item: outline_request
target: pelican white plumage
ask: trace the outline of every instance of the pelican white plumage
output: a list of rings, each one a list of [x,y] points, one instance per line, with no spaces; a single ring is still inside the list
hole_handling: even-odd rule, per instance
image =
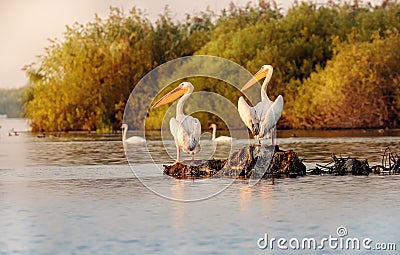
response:
[[[208,127],[213,129],[212,137],[212,141],[219,142],[230,142],[235,139],[234,138],[226,136],[220,136],[216,138],[216,132],[217,128],[216,124],[212,124]]]
[[[180,97],[180,98],[177,104],[176,113],[176,117],[170,118],[170,130],[174,138],[176,146],[177,152],[177,163],[180,159],[180,147],[184,151],[192,155],[192,161],[194,158],[194,153],[198,152],[198,147],[200,139],[201,131],[201,125],[199,120],[189,115],[185,115],[183,112],[183,107],[185,102],[189,97],[192,93],[194,89],[193,85],[189,82],[182,82],[179,86],[174,89],[157,101],[152,107],[153,108],[169,103],[175,100]]]
[[[246,102],[243,97],[240,97],[238,103],[238,108],[241,119],[251,131],[257,140],[259,145],[261,145],[260,139],[270,136],[273,144],[275,144],[274,137],[274,133],[276,125],[281,116],[283,108],[283,98],[280,94],[274,101],[269,100],[266,90],[267,90],[267,86],[272,76],[273,68],[271,65],[263,65],[259,71],[244,85],[241,91],[243,91],[255,84],[259,80],[265,77],[264,81],[261,88],[261,101],[255,107],[250,107]]]
[[[133,144],[138,144],[145,143],[146,141],[143,137],[135,136],[134,136],[127,138],[126,137],[128,129],[128,125],[126,124],[122,124],[121,127],[123,130],[123,137],[122,139],[124,143]]]

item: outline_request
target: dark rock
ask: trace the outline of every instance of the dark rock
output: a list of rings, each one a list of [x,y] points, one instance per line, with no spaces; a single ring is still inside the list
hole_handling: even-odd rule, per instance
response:
[[[179,179],[186,178],[201,178],[210,177],[216,174],[225,164],[227,160],[219,160],[214,159],[210,160],[198,160],[178,162],[172,165],[164,165],[164,173]]]
[[[367,160],[361,161],[355,158],[351,157],[344,158],[333,155],[332,156],[333,161],[325,165],[317,164],[317,167],[309,171],[310,174],[318,175],[322,174],[341,175],[369,175],[373,170],[370,168]]]
[[[317,167],[314,168],[308,171],[309,174],[312,175],[321,175],[327,172],[323,170],[317,166]]]
[[[246,178],[250,176],[252,172],[251,170],[251,166],[254,165],[253,154],[254,146],[247,146],[242,148],[238,151],[231,154],[225,165],[221,171],[218,175],[225,176],[238,177],[242,177]]]
[[[337,158],[334,154],[333,156],[334,164],[332,168],[332,174],[341,175],[346,175],[350,174],[355,175],[368,175],[371,171],[367,160],[361,161],[351,157],[345,158]]]
[[[250,178],[255,179],[271,177],[294,177],[306,175],[306,167],[298,157],[297,153],[291,150],[287,151],[280,150],[278,146],[266,146],[250,145],[242,148],[238,151],[231,154],[228,160],[207,160],[187,161],[182,163],[178,162],[170,166],[164,165],[164,173],[177,178],[190,178],[209,177],[214,175],[219,176],[228,176],[236,178]]]
[[[281,176],[292,177],[302,176],[306,174],[306,167],[299,158],[296,152],[292,150],[286,151],[279,151],[275,152],[273,159],[271,163],[270,167],[264,176],[268,176],[281,177]]]
[[[384,168],[380,165],[376,165],[371,168],[371,169],[374,174],[380,174],[384,172]]]
[[[251,176],[255,179],[273,177],[294,177],[306,175],[306,167],[298,157],[297,153],[292,150],[284,151],[280,150],[278,146],[262,146],[252,145],[250,146],[244,147],[231,155],[226,164],[219,174],[226,176],[249,178]]]

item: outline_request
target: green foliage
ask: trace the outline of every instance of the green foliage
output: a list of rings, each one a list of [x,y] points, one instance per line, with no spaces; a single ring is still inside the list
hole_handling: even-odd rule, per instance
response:
[[[183,22],[173,20],[167,8],[155,23],[151,23],[140,10],[134,8],[127,14],[117,8],[111,8],[109,17],[104,20],[97,17],[87,25],[77,24],[67,28],[62,40],[50,41],[50,45],[37,64],[32,64],[24,67],[31,83],[25,93],[24,106],[26,116],[32,120],[32,128],[39,131],[74,130],[87,130],[108,131],[119,129],[125,108],[138,110],[134,112],[125,111],[131,128],[159,129],[167,106],[147,113],[144,104],[151,101],[163,82],[154,80],[155,86],[136,91],[137,97],[130,100],[130,105],[125,105],[132,90],[147,73],[161,64],[179,57],[195,55],[212,55],[227,58],[255,73],[263,64],[272,64],[274,71],[268,94],[274,99],[279,93],[285,97],[285,107],[280,125],[284,127],[333,128],[399,126],[398,120],[400,110],[398,78],[399,63],[398,42],[400,26],[400,5],[396,1],[386,0],[379,6],[359,5],[358,1],[336,5],[332,0],[324,7],[308,2],[295,3],[285,14],[277,7],[277,2],[260,0],[257,4],[249,4],[243,8],[232,4],[219,15],[206,11],[193,16],[188,15]],[[193,82],[197,91],[210,91],[224,96],[235,105],[240,94],[238,90],[218,80],[196,78]],[[224,127],[221,119],[209,114],[197,113],[205,129],[211,120]],[[187,112],[204,102],[192,100]],[[171,83],[165,92],[176,85]],[[141,121],[147,116],[146,122]]]
[[[24,91],[25,88],[21,88],[17,89],[0,89],[0,115],[5,114],[10,118],[17,118],[22,116],[22,106],[23,102],[22,102]]]
[[[287,117],[294,127],[335,128],[364,128],[397,127],[400,114],[399,100],[400,96],[400,38],[398,33],[389,33],[384,39],[377,34],[371,42],[350,42],[340,43],[337,47],[335,57],[327,65],[325,69],[318,69],[301,87],[298,91],[297,98],[287,104]]]

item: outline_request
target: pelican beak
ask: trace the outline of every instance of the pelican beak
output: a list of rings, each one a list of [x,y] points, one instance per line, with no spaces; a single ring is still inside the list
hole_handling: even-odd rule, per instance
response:
[[[262,67],[246,84],[242,87],[241,92],[249,88],[253,85],[258,81],[263,78],[266,77],[269,71],[268,69],[265,69],[265,71]]]
[[[178,98],[185,94],[187,91],[187,89],[183,89],[182,86],[178,86],[167,94],[165,95],[154,104],[153,103],[152,109],[156,108],[160,106],[174,101]]]

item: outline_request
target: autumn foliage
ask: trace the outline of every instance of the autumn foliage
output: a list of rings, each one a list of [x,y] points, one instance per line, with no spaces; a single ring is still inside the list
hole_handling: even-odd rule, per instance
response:
[[[286,11],[281,10],[276,2],[260,1],[256,4],[250,4],[244,7],[232,5],[218,14],[208,11],[189,16],[182,21],[173,20],[168,10],[153,23],[136,7],[127,13],[112,7],[108,19],[96,18],[88,24],[77,24],[67,27],[63,39],[50,40],[45,55],[40,57],[37,62],[24,67],[31,83],[25,94],[24,108],[26,117],[32,119],[33,130],[45,131],[94,130],[105,132],[119,129],[127,100],[132,90],[142,77],[158,65],[179,57],[203,54],[223,57],[233,61],[255,73],[263,64],[271,64],[275,69],[269,88],[269,94],[273,100],[279,93],[285,98],[285,107],[279,126],[285,128],[376,128],[400,126],[400,4],[395,1],[387,0],[378,6],[362,5],[358,2],[337,4],[333,0],[324,6],[305,2],[295,3]],[[240,93],[228,86],[219,87],[217,92],[235,103]],[[147,127],[153,129],[160,128],[161,112],[151,115]],[[199,116],[201,122],[206,126],[212,118],[214,122],[220,121],[206,114]],[[197,91],[214,89],[208,84],[202,83],[195,87]]]

